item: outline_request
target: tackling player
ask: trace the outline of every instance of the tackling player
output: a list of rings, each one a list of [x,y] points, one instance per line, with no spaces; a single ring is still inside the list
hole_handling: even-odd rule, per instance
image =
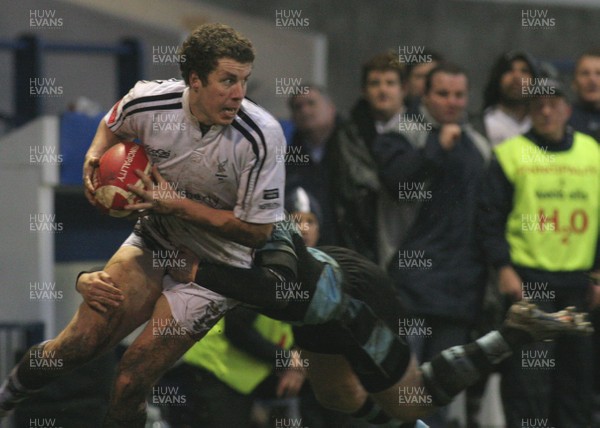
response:
[[[552,314],[544,313],[531,304],[519,303],[512,306],[502,327],[469,344],[450,348],[419,367],[406,342],[397,329],[400,321],[407,316],[385,274],[374,264],[352,250],[336,247],[307,248],[295,228],[287,222],[275,223],[274,233],[268,243],[256,252],[256,266],[250,269],[240,269],[204,263],[191,271],[197,282],[219,293],[248,304],[270,317],[293,323],[295,339],[309,365],[307,372],[317,398],[326,407],[350,414],[374,424],[384,424],[393,420],[406,422],[427,416],[438,406],[445,406],[461,391],[492,371],[494,365],[505,359],[524,344],[535,341],[551,339],[561,334],[591,334],[590,323],[571,308]],[[81,293],[86,301],[100,303],[93,290],[109,293],[110,289],[99,282],[89,282]],[[295,295],[282,298],[277,292],[292,283],[298,285]],[[108,304],[119,305],[118,299],[105,294]],[[177,320],[184,325],[193,325],[193,318]],[[182,272],[178,279],[183,282],[191,272]]]
[[[372,423],[384,423],[391,418],[401,421],[411,421],[431,414],[436,406],[445,406],[461,391],[492,371],[493,366],[506,358],[526,343],[553,338],[562,333],[591,334],[592,326],[571,308],[550,315],[527,303],[513,304],[503,326],[470,344],[449,348],[419,367],[406,342],[398,333],[399,321],[407,316],[386,275],[374,264],[352,250],[336,247],[307,248],[296,231],[284,224],[276,223],[271,241],[257,252],[253,274],[244,273],[246,287],[237,286],[241,273],[238,269],[212,265],[200,265],[195,275],[196,281],[221,294],[261,308],[261,312],[272,318],[284,320],[296,325],[294,332],[297,346],[304,349],[310,364],[308,375],[317,397],[324,406],[364,418]],[[309,299],[276,299],[275,291],[283,282],[301,284],[299,289],[308,293]]]

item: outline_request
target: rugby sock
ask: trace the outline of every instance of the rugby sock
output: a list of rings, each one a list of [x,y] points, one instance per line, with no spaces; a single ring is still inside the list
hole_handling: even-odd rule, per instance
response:
[[[469,386],[474,384],[485,375],[491,373],[493,366],[510,356],[515,346],[527,342],[526,337],[519,335],[519,331],[512,329],[508,330],[504,328],[499,331],[493,331],[474,342],[466,345],[453,347],[443,351],[429,362],[424,363],[421,367],[424,384],[432,398],[433,403],[437,406],[443,406],[451,402],[454,396]]]
[[[371,424],[379,425],[388,423],[392,420],[383,410],[372,398],[368,396],[365,401],[363,405],[360,409],[355,412],[351,414],[352,417],[363,420]]]

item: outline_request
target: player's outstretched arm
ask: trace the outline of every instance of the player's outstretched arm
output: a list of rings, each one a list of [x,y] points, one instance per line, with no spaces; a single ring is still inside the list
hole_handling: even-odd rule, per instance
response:
[[[256,224],[243,221],[237,218],[232,211],[215,209],[189,199],[178,193],[174,187],[171,192],[152,192],[153,183],[150,177],[137,170],[136,172],[145,185],[145,189],[128,186],[129,190],[141,197],[145,202],[128,205],[124,209],[131,210],[147,210],[160,215],[173,215],[185,220],[200,225],[222,237],[252,248],[261,248],[270,236],[273,228],[273,224]],[[171,185],[158,173],[158,169],[155,165],[152,170],[152,177],[162,190]]]

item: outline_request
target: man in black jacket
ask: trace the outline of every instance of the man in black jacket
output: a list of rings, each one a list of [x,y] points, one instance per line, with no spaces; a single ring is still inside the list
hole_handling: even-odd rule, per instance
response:
[[[335,135],[330,149],[331,159],[331,178],[335,211],[341,245],[354,250],[373,261],[378,259],[377,237],[378,231],[378,198],[381,188],[376,165],[371,153],[373,141],[377,135],[399,127],[400,116],[404,111],[402,86],[404,75],[404,67],[393,53],[384,53],[374,57],[363,65],[361,81],[362,96],[351,110],[350,118]]]
[[[422,333],[409,337],[420,361],[426,361],[446,348],[467,343],[469,331],[479,312],[486,278],[486,270],[476,243],[474,224],[478,189],[489,153],[489,144],[467,124],[463,122],[468,93],[467,76],[461,68],[450,64],[440,64],[428,74],[425,93],[417,120],[404,123],[400,133],[387,133],[376,140],[373,149],[383,183],[388,191],[396,195],[402,208],[409,213],[395,221],[402,221],[398,256],[393,258],[387,267],[401,298],[416,319],[412,321],[422,329]],[[445,426],[443,411],[426,422],[431,426]]]

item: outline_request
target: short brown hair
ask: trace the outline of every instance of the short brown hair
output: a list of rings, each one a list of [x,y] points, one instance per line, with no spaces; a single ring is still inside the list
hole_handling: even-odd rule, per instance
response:
[[[217,66],[219,59],[227,57],[242,63],[253,63],[255,56],[253,45],[249,40],[229,26],[218,23],[203,24],[195,29],[183,43],[179,53],[183,56],[180,62],[180,71],[185,82],[189,85],[189,77],[191,72],[196,72],[204,85],[208,83],[208,76]]]
[[[600,47],[595,47],[587,50],[577,57],[575,64],[574,70],[576,71],[580,64],[583,58],[590,57],[599,57],[600,59]]]
[[[381,53],[373,57],[363,64],[361,75],[361,88],[365,88],[367,83],[367,79],[370,72],[375,71],[393,71],[397,73],[401,84],[404,82],[406,74],[406,68],[404,64],[400,63],[398,55],[391,51],[387,52]]]

